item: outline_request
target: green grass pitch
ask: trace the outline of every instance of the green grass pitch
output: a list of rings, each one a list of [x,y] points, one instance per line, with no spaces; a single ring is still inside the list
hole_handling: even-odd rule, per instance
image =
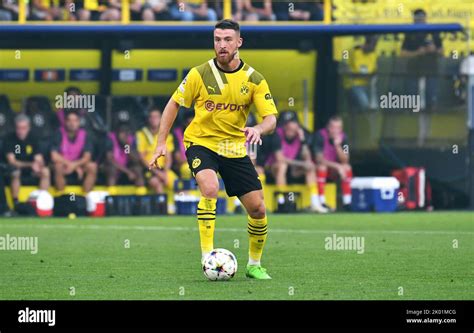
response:
[[[245,215],[219,216],[216,225],[215,246],[229,249],[237,255],[240,269],[234,278],[227,282],[213,282],[205,280],[200,265],[199,238],[195,218],[191,216],[138,217],[60,219],[0,219],[0,236],[38,236],[38,254],[25,251],[0,250],[0,300],[31,300],[61,299],[72,300],[92,299],[103,300],[121,299],[244,300],[295,300],[300,299],[323,300],[365,300],[382,299],[403,300],[474,299],[474,216],[472,212],[435,212],[429,213],[298,215],[269,215],[269,235],[262,262],[274,279],[270,281],[256,281],[245,278],[248,244]],[[325,238],[334,235],[364,237],[364,254],[358,254],[352,250],[325,250]]]

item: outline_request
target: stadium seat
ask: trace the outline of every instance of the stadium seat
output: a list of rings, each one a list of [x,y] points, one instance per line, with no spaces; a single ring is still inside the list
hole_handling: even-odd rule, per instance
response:
[[[111,109],[112,111],[112,130],[116,130],[119,125],[124,123],[129,125],[133,131],[135,131],[143,126],[145,122],[146,112],[147,107],[146,98],[135,96],[114,96],[111,101],[112,105]]]
[[[108,100],[107,96],[101,95],[95,95],[95,111],[105,123],[107,127],[109,125],[107,113],[108,104]]]
[[[153,106],[151,105],[158,107],[162,110],[164,110],[165,107],[168,102],[170,97],[166,95],[167,96],[163,96],[162,95],[158,96],[154,96],[151,98],[151,102],[150,106]]]

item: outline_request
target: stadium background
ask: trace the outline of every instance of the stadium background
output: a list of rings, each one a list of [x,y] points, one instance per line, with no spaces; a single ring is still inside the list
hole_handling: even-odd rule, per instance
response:
[[[474,184],[473,178],[474,136],[467,126],[468,117],[467,88],[458,68],[470,52],[474,51],[472,0],[381,1],[334,0],[325,2],[326,14],[322,22],[242,22],[242,35],[246,39],[240,55],[267,78],[280,111],[287,109],[296,111],[302,124],[312,131],[323,127],[330,116],[337,113],[343,116],[349,140],[354,176],[386,176],[394,169],[406,166],[424,166],[433,188],[434,212],[361,213],[303,214],[269,214],[269,234],[262,261],[274,279],[270,281],[252,281],[245,278],[243,269],[248,253],[244,214],[217,214],[216,246],[231,250],[239,260],[239,271],[230,283],[207,283],[200,268],[199,237],[195,216],[116,216],[100,218],[41,218],[13,217],[1,219],[0,234],[38,237],[39,251],[35,256],[26,251],[0,251],[0,300],[141,300],[145,299],[226,300],[470,300],[474,299],[472,276]],[[153,101],[163,104],[190,68],[212,57],[212,22],[127,22],[126,14],[121,22],[14,22],[0,22],[0,96],[0,112],[10,105],[15,114],[24,110],[30,96],[45,96],[53,108],[54,97],[70,86],[78,86],[87,94],[97,94],[96,109],[106,118],[124,106],[120,97],[129,96],[143,107]],[[376,108],[360,113],[349,100],[347,82],[353,79],[346,56],[370,34],[380,36],[375,50],[377,67],[377,94],[391,92],[404,94],[403,81],[411,76],[399,54],[405,34],[423,30],[440,31],[445,55],[436,74],[441,87],[438,110],[431,112]],[[350,250],[334,251],[325,248],[326,239],[337,236],[366,239],[363,255]],[[425,8],[429,25],[417,26],[412,25],[412,9]],[[291,185],[285,190],[303,193],[302,207],[309,202],[305,185]],[[274,211],[274,184],[265,186],[268,209]],[[328,205],[336,205],[336,185],[332,184],[327,192]],[[134,185],[117,188],[120,193],[135,193]],[[424,121],[430,126],[420,141],[420,125]],[[33,187],[23,187],[21,199],[25,200]],[[0,135],[13,128],[10,122],[0,127]],[[66,191],[80,194],[81,186],[70,186]],[[232,211],[234,201],[230,198],[227,210]],[[172,201],[174,193],[172,189],[167,194]]]
[[[392,169],[409,165],[425,166],[433,187],[435,209],[473,207],[473,191],[472,168],[469,163],[472,158],[467,122],[467,101],[456,95],[460,63],[474,48],[473,38],[472,5],[469,1],[450,1],[448,6],[444,1],[412,1],[402,4],[396,1],[352,1],[336,0],[323,2],[326,14],[323,22],[302,23],[264,22],[243,24],[243,34],[247,41],[240,55],[266,76],[280,110],[293,110],[297,112],[301,122],[310,130],[321,128],[332,114],[338,113],[343,116],[351,145],[351,157],[355,175],[365,176],[388,175]],[[150,24],[130,23],[124,14],[122,22],[108,23],[23,22],[20,16],[20,23],[0,22],[0,92],[8,97],[11,108],[16,112],[22,111],[26,96],[46,96],[52,104],[55,96],[71,85],[81,88],[84,93],[105,96],[146,96],[165,100],[184,77],[190,67],[211,57],[210,42],[206,37],[211,30],[209,23],[194,22],[191,26],[174,22]],[[441,32],[445,57],[437,74],[440,79],[440,106],[438,112],[429,115],[430,129],[424,141],[414,148],[413,142],[417,141],[419,116],[405,112],[373,112],[369,115],[354,113],[348,101],[343,81],[351,75],[344,67],[344,52],[362,43],[365,34],[376,34],[380,35],[376,48],[378,68],[378,93],[397,90],[397,79],[407,74],[397,61],[405,31],[412,29],[412,11],[418,8],[425,9],[432,30]],[[336,205],[335,186],[330,186],[328,193],[330,206]],[[303,206],[308,200],[305,188],[301,186],[287,189],[303,192]],[[20,197],[25,200],[32,188],[22,190]],[[372,118],[370,136],[367,132],[368,116]],[[270,193],[266,198],[271,209],[274,198]],[[456,145],[458,153],[453,156],[452,149]],[[121,74],[127,74],[128,78],[121,78]],[[232,210],[232,199],[228,208]]]

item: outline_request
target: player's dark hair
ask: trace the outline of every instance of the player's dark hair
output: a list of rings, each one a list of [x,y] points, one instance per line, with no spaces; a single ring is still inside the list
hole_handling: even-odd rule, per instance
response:
[[[331,116],[328,120],[328,125],[331,121],[332,122],[342,121],[342,117],[339,115],[335,115]]]
[[[413,16],[417,17],[418,16],[426,16],[426,11],[424,9],[418,8],[419,9],[415,9],[413,12]]]
[[[219,21],[218,21],[215,26],[215,29],[229,29],[233,30],[237,32],[240,32],[240,24],[235,21],[228,19],[224,19]]]
[[[147,116],[148,116],[153,112],[160,112],[158,113],[162,114],[162,109],[160,107],[156,106],[153,106],[149,108],[147,112]]]
[[[69,95],[74,93],[79,95],[81,94],[81,90],[77,87],[73,86],[71,86],[67,88],[66,87],[65,92]]]
[[[131,132],[131,128],[130,128],[129,124],[125,123],[119,123],[118,127],[117,128],[116,133],[125,132]]]
[[[65,109],[65,118],[67,118],[72,114],[76,115],[77,117],[81,118],[81,114],[79,110],[77,109]]]

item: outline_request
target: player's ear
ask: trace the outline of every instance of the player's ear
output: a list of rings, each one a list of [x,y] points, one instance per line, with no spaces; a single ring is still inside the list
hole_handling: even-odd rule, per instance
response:
[[[238,47],[240,48],[242,46],[243,42],[243,38],[241,37],[239,37],[238,40]]]

